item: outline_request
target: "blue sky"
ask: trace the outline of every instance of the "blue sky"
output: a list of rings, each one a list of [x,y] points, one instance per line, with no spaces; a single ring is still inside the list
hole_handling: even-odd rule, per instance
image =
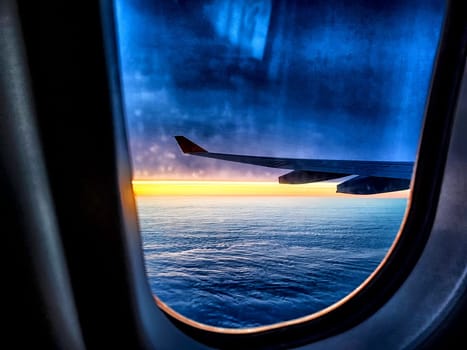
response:
[[[239,0],[169,1],[122,0],[117,3],[117,19],[125,106],[135,178],[172,179],[216,179],[273,180],[284,171],[237,164],[181,155],[172,135],[185,135],[209,150],[220,152],[310,158],[411,160],[415,158],[426,98],[442,21],[443,0],[346,1],[342,0],[322,1]]]

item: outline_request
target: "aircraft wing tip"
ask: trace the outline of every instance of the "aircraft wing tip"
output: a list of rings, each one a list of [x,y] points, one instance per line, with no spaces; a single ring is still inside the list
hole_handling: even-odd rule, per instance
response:
[[[189,153],[187,154],[196,153],[203,153],[207,152],[205,149],[198,145],[193,142],[187,138],[183,136],[179,135],[181,136],[174,136],[177,142],[183,153]]]

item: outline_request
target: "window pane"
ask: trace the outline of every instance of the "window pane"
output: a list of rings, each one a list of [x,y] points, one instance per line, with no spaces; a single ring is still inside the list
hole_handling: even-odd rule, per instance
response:
[[[117,19],[124,95],[140,221],[149,282],[154,293],[175,310],[199,322],[224,327],[248,327],[270,324],[311,314],[336,302],[360,285],[376,268],[393,242],[406,208],[408,191],[395,191],[369,196],[336,194],[336,184],[348,180],[340,178],[309,184],[277,184],[277,178],[291,171],[182,154],[173,136],[182,134],[212,152],[287,158],[414,162],[432,68],[441,27],[444,4],[441,0],[347,1],[223,0],[173,1],[125,0],[117,2]],[[362,178],[364,188],[369,187],[367,178]]]

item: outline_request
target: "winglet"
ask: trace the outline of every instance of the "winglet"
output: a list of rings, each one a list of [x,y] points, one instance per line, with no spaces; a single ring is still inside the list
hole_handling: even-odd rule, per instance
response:
[[[182,136],[175,136],[175,138],[177,142],[183,153],[204,153],[208,151],[204,149],[188,139],[186,137]]]

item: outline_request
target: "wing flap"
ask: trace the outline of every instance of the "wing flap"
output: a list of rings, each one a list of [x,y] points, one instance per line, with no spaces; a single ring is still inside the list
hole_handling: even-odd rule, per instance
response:
[[[330,180],[338,178],[349,175],[350,174],[344,174],[328,173],[309,171],[295,170],[291,172],[283,175],[279,177],[279,183],[284,184],[302,184]]]
[[[358,176],[342,183],[337,185],[337,193],[356,194],[365,195],[389,192],[404,190],[409,188],[410,184],[410,180],[406,179],[392,178],[377,177],[365,176]]]

